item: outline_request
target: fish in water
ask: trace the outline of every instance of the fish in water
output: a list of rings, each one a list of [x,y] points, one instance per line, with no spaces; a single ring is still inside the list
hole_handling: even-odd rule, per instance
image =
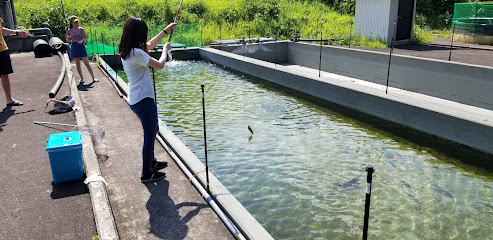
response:
[[[403,185],[405,186],[409,189],[412,187],[406,182],[402,180],[400,180]]]
[[[436,191],[440,193],[441,193],[447,197],[451,199],[454,199],[455,200],[454,196],[450,193],[444,190],[440,189],[437,188]]]
[[[347,182],[342,184],[335,184],[336,188],[337,187],[348,189],[354,189],[359,187],[359,177],[354,177],[354,178]]]
[[[248,124],[248,130],[252,133],[250,134],[254,134],[252,129]]]

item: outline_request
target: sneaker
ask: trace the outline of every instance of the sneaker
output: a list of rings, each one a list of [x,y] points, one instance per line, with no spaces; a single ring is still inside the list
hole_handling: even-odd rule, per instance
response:
[[[167,162],[159,162],[155,160],[153,160],[152,163],[151,167],[153,168],[151,169],[155,171],[160,170],[165,168],[169,165],[168,164]]]
[[[99,82],[99,79],[95,78],[93,78],[93,82]]]
[[[166,176],[166,174],[164,173],[152,171],[151,172],[144,174],[142,174],[141,178],[141,182],[144,183],[154,181],[161,179],[164,179]]]

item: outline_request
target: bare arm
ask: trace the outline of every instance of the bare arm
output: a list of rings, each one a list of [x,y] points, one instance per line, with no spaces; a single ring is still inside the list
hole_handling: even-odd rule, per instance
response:
[[[16,35],[23,36],[27,36],[28,34],[28,33],[22,30],[12,30],[8,28],[2,27],[2,33],[5,34]]]
[[[161,56],[159,60],[157,60],[152,57],[149,58],[149,63],[147,64],[151,67],[155,68],[160,69],[164,68],[167,58],[167,54],[168,52],[171,48],[171,44],[168,42],[164,45],[163,50]]]
[[[81,40],[79,44],[82,44],[87,41],[87,35],[84,29],[82,29],[83,40]]]
[[[71,37],[68,30],[66,32],[66,40],[69,44],[71,41]]]
[[[150,40],[147,44],[147,49],[154,49],[159,43],[167,34],[165,33],[169,33],[176,28],[176,23],[171,23],[162,31]]]

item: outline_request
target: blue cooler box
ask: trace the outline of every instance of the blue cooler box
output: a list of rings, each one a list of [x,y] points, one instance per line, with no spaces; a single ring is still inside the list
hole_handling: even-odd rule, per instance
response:
[[[70,132],[55,134],[51,134],[48,138],[48,144],[45,150],[48,152],[53,178],[53,182],[57,184],[59,183],[83,179],[84,176],[82,158],[82,149],[81,136],[79,130],[74,132]]]

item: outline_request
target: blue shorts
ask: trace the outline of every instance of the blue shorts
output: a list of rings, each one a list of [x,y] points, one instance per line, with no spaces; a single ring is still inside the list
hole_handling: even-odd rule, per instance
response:
[[[88,57],[87,52],[84,44],[79,44],[76,42],[72,42],[70,52],[70,56],[73,60],[75,58],[79,58]]]

